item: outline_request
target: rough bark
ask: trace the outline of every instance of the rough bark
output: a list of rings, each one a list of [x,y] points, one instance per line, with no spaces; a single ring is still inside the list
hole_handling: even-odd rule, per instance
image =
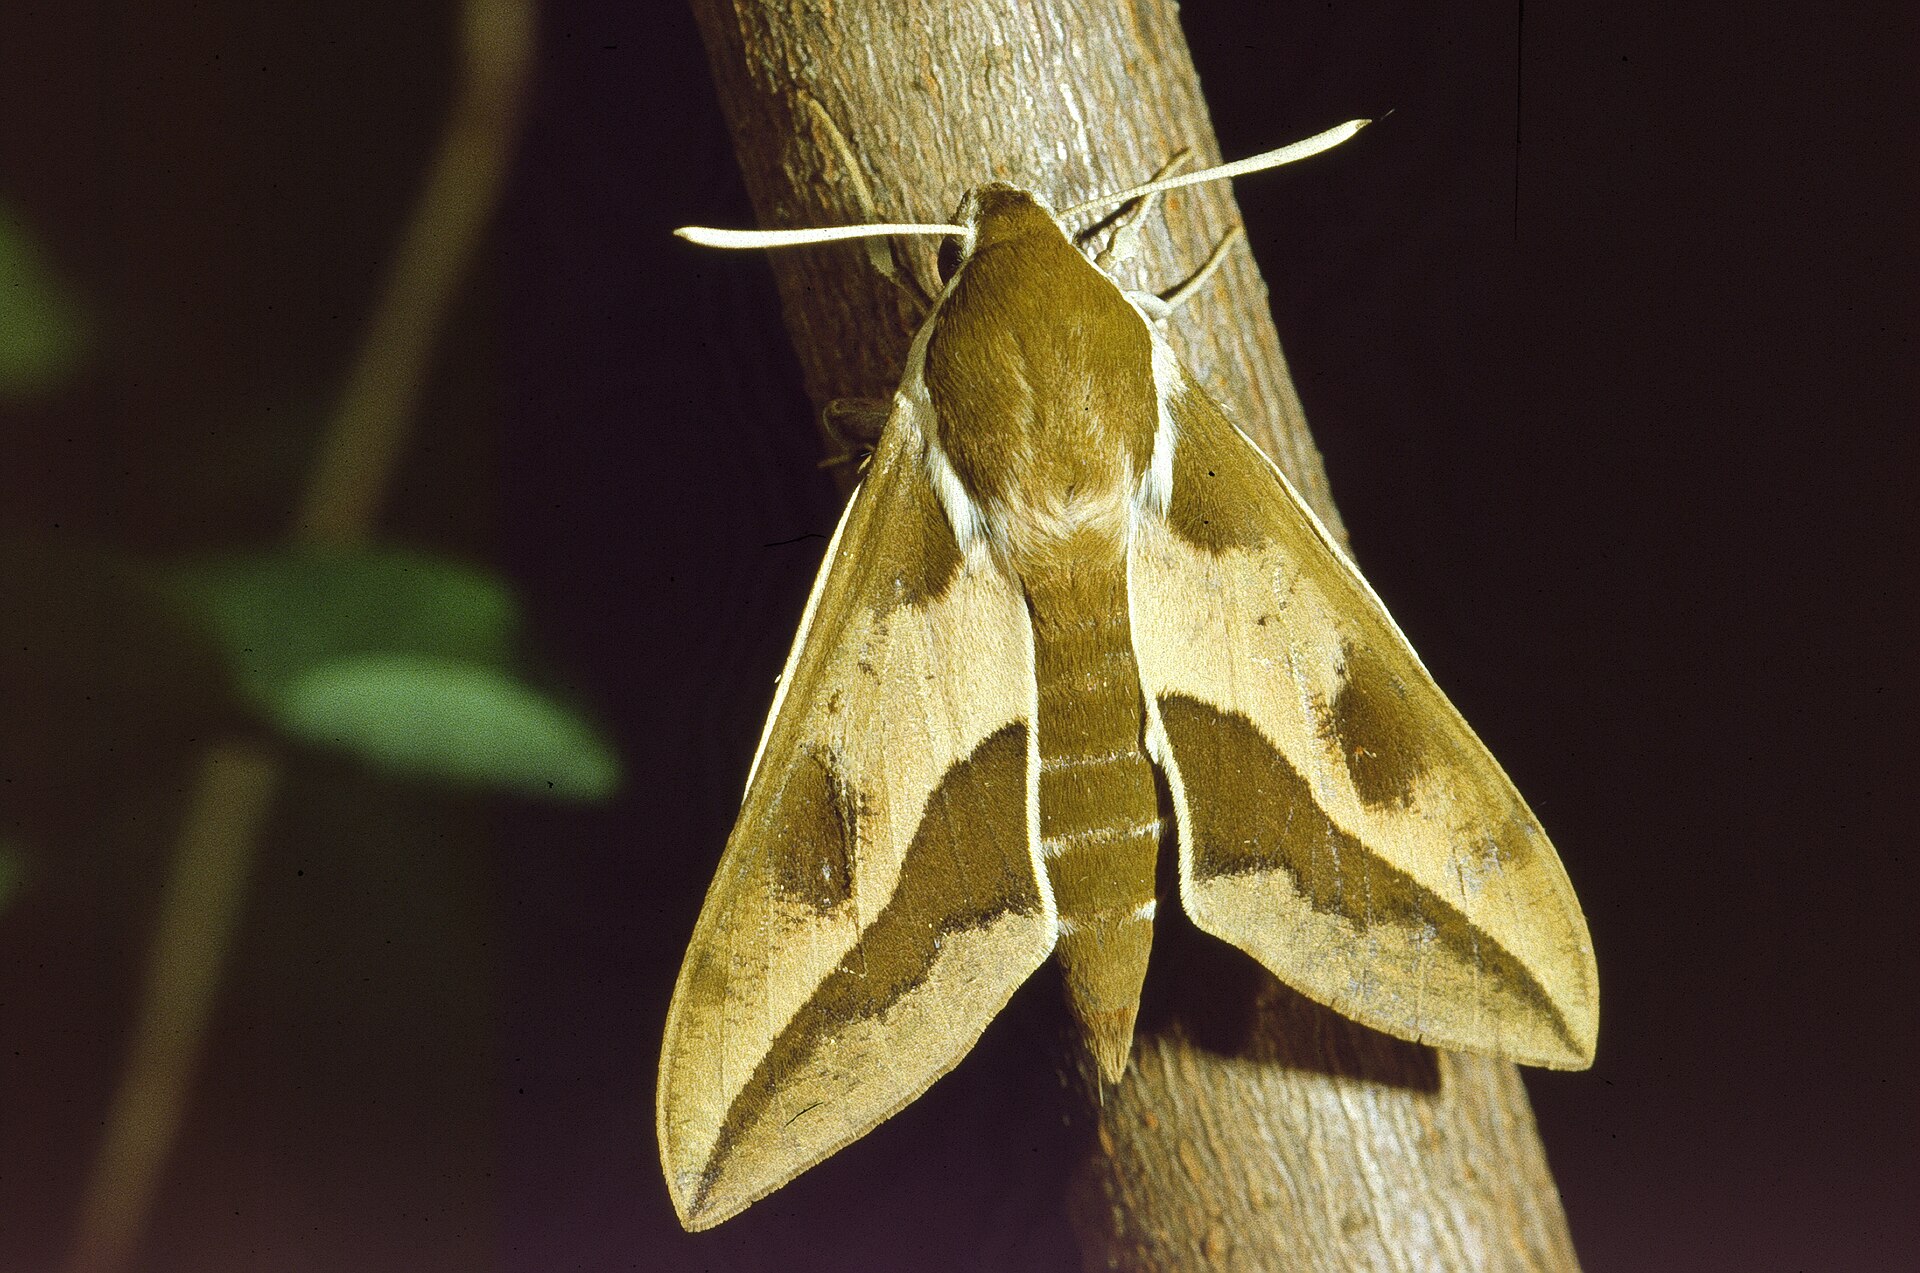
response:
[[[1427,1050],[1365,1030],[1287,990],[1237,955],[1173,924],[1163,922],[1154,971],[1168,1002],[1148,1007],[1129,1076],[1098,1105],[1098,1138],[1068,1196],[1088,1270],[1573,1270],[1577,1265],[1523,1088],[1512,1065]],[[1061,204],[1144,180],[1184,146],[1200,165],[1219,159],[1204,103],[1171,0],[1052,6],[1024,0],[905,5],[896,0],[693,0],[750,195],[763,226],[835,225],[866,220],[845,156],[859,164],[883,220],[946,220],[968,187],[993,178],[1030,186]],[[1188,366],[1285,470],[1323,519],[1340,528],[1250,253],[1238,245],[1210,291],[1175,317],[1172,341]],[[855,248],[831,247],[772,254],[790,328],[813,400],[891,395],[907,350],[913,315]],[[1189,275],[1239,217],[1225,183],[1175,193],[1149,222],[1128,282],[1160,291]],[[915,246],[922,277],[932,277],[931,246]]]

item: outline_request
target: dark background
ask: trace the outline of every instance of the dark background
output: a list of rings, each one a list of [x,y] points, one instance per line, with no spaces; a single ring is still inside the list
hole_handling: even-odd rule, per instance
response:
[[[1227,155],[1263,150],[1357,115],[1393,116],[1326,158],[1239,186],[1284,343],[1361,563],[1435,673],[1550,828],[1589,915],[1604,987],[1599,1063],[1587,1073],[1527,1075],[1579,1252],[1590,1270],[1897,1269],[1915,1250],[1911,845],[1895,818],[1908,782],[1912,561],[1905,541],[1915,419],[1913,17],[1905,7],[1729,10],[1493,5],[1190,5],[1184,19]],[[396,540],[495,562],[528,596],[546,654],[612,725],[632,778],[615,805],[573,810],[453,796],[321,764],[301,771],[265,853],[206,1074],[141,1267],[156,1269],[1069,1269],[1076,1264],[1057,1198],[1075,1147],[1057,1072],[1058,1005],[1031,987],[963,1065],[896,1120],[711,1235],[680,1235],[656,1167],[651,1085],[666,1000],[823,541],[837,513],[764,263],[679,245],[672,225],[751,222],[692,24],[676,4],[550,4],[540,80],[512,192],[454,327],[388,522]],[[275,536],[434,136],[450,84],[448,11],[426,4],[70,8],[8,15],[0,185],[104,316],[111,352],[75,395],[21,415],[0,465],[0,529],[172,555]],[[171,732],[126,734],[112,713],[81,719],[120,751],[81,752],[29,810],[31,884],[0,918],[0,1268],[46,1267],[63,1241],[124,1038],[179,774]],[[12,719],[0,729],[54,735],[71,722]]]

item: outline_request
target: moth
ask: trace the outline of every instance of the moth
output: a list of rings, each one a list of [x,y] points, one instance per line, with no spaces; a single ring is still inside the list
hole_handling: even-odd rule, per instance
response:
[[[658,1084],[658,1134],[672,1202],[690,1230],[720,1223],[890,1117],[961,1060],[1012,994],[1051,954],[1059,959],[1070,1009],[1105,1083],[1123,1077],[1152,939],[1158,853],[1177,852],[1179,899],[1195,926],[1242,949],[1294,989],[1368,1026],[1408,1040],[1566,1069],[1590,1064],[1597,1028],[1597,975],[1583,915],[1555,850],[1502,769],[1441,692],[1365,580],[1278,470],[1181,366],[1158,327],[1166,304],[1116,285],[1062,228],[1066,217],[1313,154],[1358,131],[1358,121],[1267,155],[1134,188],[1056,214],[1032,192],[992,183],[968,193],[954,224],[756,232],[682,231],[697,242],[759,247],[906,232],[958,236],[959,261],[918,332],[872,456],[827,549],[769,713],[737,819],[691,940],[668,1016]]]

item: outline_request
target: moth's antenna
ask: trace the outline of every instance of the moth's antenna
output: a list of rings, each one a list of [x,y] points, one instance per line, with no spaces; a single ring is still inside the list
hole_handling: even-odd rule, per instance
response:
[[[758,249],[805,245],[893,235],[966,235],[967,227],[949,224],[883,223],[871,225],[779,230],[734,230],[695,226],[682,227],[675,230],[675,235],[701,246],[734,249]]]
[[[807,245],[885,236],[936,236],[965,235],[969,228],[955,224],[885,223],[871,225],[779,230],[734,230],[695,226],[680,227],[674,234],[700,246],[730,249],[760,249]],[[1154,181],[1084,201],[1059,213],[1064,218],[1176,188],[1231,178],[1288,164],[1318,153],[1346,141],[1372,120],[1357,119],[1293,144],[1213,168]]]
[[[1301,141],[1227,164],[1191,173],[1161,179],[1113,193],[1099,196],[1063,210],[1059,215],[1064,218],[1167,190],[1211,181],[1227,179],[1287,164],[1324,151],[1347,140],[1372,121],[1368,119],[1356,119]]]

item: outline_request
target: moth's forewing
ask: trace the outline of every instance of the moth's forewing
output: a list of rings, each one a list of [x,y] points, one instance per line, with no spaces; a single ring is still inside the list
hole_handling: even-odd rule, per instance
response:
[[[963,560],[926,477],[913,420],[894,421],[831,546],[786,670],[743,806],[690,944],[670,1011],[659,1078],[658,1129],[667,1181],[683,1223],[698,1229],[719,1223],[889,1117],[965,1056],[989,1021],[1053,948],[1056,917],[1034,854],[1032,647],[1022,600],[986,562]]]
[[[1285,983],[1359,1021],[1400,1037],[1547,1066],[1578,1069],[1591,1062],[1597,1023],[1596,971],[1584,918],[1554,848],[1502,769],[1439,690],[1374,594],[1268,459],[1185,376],[1169,395],[1179,437],[1169,513],[1135,527],[1130,592],[1143,688],[1157,718],[1157,749],[1176,802],[1183,901],[1196,925],[1244,949]]]

